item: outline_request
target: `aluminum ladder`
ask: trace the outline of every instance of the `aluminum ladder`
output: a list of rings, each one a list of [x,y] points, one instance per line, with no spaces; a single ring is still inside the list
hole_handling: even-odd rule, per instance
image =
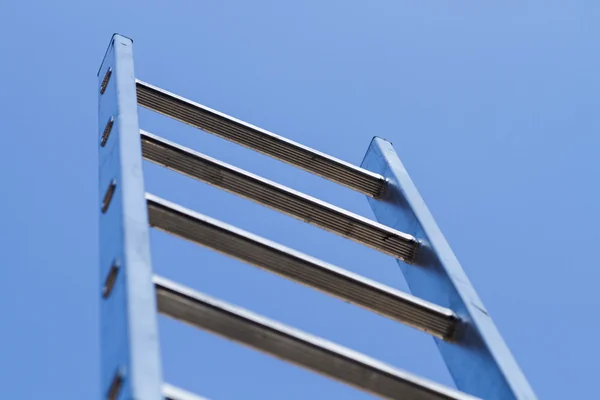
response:
[[[254,348],[386,399],[536,399],[535,395],[474,290],[390,143],[374,137],[360,168],[141,81],[135,78],[131,39],[114,34],[98,72],[98,113],[101,303],[101,399],[169,400],[197,400],[202,398],[162,382],[157,325],[157,312]],[[153,274],[150,260],[149,227],[159,229],[326,293],[433,335],[458,391],[415,376],[338,345],[268,319]],[[142,165],[145,159],[248,199],[370,247],[396,258],[414,296],[391,288],[145,192]],[[378,223],[140,130],[138,122],[138,105],[267,155],[367,195]]]

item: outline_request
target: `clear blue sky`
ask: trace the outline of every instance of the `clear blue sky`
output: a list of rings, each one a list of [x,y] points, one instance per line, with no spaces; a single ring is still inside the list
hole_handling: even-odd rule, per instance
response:
[[[358,165],[373,134],[390,139],[540,399],[591,398],[597,391],[600,316],[598,247],[600,214],[598,186],[600,133],[600,3],[591,0],[467,1],[389,0],[373,1],[113,1],[40,1],[10,0],[2,2],[0,110],[3,152],[0,162],[2,181],[2,289],[0,293],[0,379],[3,399],[99,399],[97,200],[96,72],[113,31],[133,37],[137,77]],[[154,270],[167,277],[374,356],[392,364],[447,384],[451,382],[431,338],[424,334],[183,241],[152,232]],[[183,325],[160,318],[165,380],[213,399],[369,398],[353,389]],[[394,260],[244,200],[151,165],[145,165],[147,190],[176,202],[401,289],[407,289]],[[371,216],[365,197],[176,122],[142,111],[140,117],[143,128],[363,215]]]

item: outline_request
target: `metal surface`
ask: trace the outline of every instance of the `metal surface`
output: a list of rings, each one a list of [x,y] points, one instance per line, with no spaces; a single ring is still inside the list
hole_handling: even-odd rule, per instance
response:
[[[147,194],[149,217],[151,226],[236,258],[240,260],[336,297],[444,339],[450,339],[458,323],[456,316],[449,310],[393,289],[314,258],[211,218],[181,207],[152,195]]]
[[[385,183],[381,176],[292,141],[214,110],[144,82],[137,80],[137,87],[138,103],[144,107],[200,129],[262,153],[353,189],[372,197],[378,197]]]
[[[129,399],[160,400],[162,381],[158,347],[156,306],[150,259],[147,211],[145,206],[141,148],[139,137],[135,80],[132,52],[132,40],[114,34],[98,74],[99,113],[98,118],[99,184],[98,212],[100,216],[100,286],[97,294],[100,300],[101,372],[102,399]],[[111,121],[110,134],[106,134],[107,121]]]
[[[154,277],[159,312],[188,324],[203,329],[330,377],[383,398],[408,400],[453,399],[474,399],[472,397],[423,379],[416,377],[346,348],[289,327],[176,284],[160,277]]]
[[[427,300],[454,310],[464,322],[455,337],[457,343],[452,343],[436,340],[437,345],[457,387],[461,390],[489,400],[536,399],[535,395],[498,331],[489,315],[430,213],[407,172],[390,143],[380,138],[374,138],[366,154],[362,166],[385,176],[389,183],[380,201],[368,199],[376,217],[381,222],[414,235],[422,244],[416,261],[417,267],[398,262],[413,294]]]
[[[413,237],[363,217],[304,194],[255,175],[179,145],[170,142],[142,130],[141,135],[143,156],[148,160],[230,192],[254,201],[286,214],[350,239],[410,263],[419,245]]]
[[[206,398],[199,396],[168,384],[163,384],[162,394],[166,400],[207,400]]]

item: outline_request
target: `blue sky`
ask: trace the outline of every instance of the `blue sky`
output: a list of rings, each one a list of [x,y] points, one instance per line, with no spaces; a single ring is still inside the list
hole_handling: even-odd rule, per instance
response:
[[[588,398],[595,393],[600,345],[593,333],[600,327],[598,285],[600,277],[596,252],[600,219],[598,180],[600,57],[598,49],[600,3],[585,0],[544,0],[488,2],[462,1],[222,1],[174,0],[169,2],[115,1],[91,2],[6,0],[2,7],[0,75],[3,79],[0,102],[3,135],[2,176],[2,264],[0,373],[4,399],[99,399],[97,140],[96,72],[113,31],[133,37],[137,76],[144,80],[358,165],[373,134],[390,139],[538,396],[543,399]],[[431,339],[426,335],[165,234],[151,232],[154,270],[167,277],[443,383],[452,383]],[[258,353],[161,317],[160,328],[165,380],[213,399],[256,398],[370,398],[360,392]],[[148,191],[400,289],[407,288],[393,259],[249,202],[152,165],[144,165]],[[360,214],[372,217],[365,197],[169,119],[141,110],[140,127]]]

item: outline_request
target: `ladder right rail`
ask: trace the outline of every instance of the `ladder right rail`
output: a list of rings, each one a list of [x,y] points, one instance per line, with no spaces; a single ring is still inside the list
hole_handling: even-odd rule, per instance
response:
[[[368,199],[377,221],[412,235],[420,242],[420,249],[412,265],[397,261],[412,293],[421,298],[451,309],[457,314],[461,322],[452,343],[434,338],[444,360],[458,389],[488,400],[533,400],[537,398],[457,259],[428,209],[391,143],[376,136],[371,142],[361,166],[378,173],[386,178],[387,184],[379,199]]]

